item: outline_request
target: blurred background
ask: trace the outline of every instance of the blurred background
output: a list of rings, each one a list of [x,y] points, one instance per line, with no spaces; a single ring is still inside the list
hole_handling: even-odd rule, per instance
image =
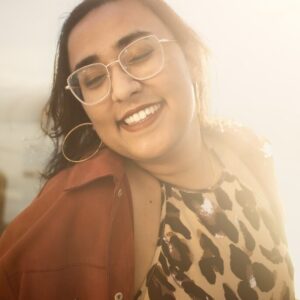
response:
[[[299,219],[300,203],[300,74],[300,0],[294,0],[167,0],[171,5],[200,35],[210,51],[210,85],[211,111],[213,115],[232,119],[251,127],[259,134],[267,137],[272,142],[277,178],[281,196],[285,210],[286,228],[291,254],[295,268],[295,282],[298,299],[300,295],[300,258],[298,254],[300,247],[300,223]],[[0,177],[0,224],[2,228],[27,206],[39,190],[41,184],[39,175],[52,149],[51,142],[44,137],[39,127],[41,110],[49,94],[53,70],[54,55],[60,27],[71,9],[81,1],[75,0],[35,0],[19,1],[1,0],[0,5]]]

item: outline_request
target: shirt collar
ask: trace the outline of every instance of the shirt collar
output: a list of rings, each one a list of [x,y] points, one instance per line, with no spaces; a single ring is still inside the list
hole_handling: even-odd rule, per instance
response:
[[[68,190],[76,188],[82,186],[102,177],[106,177],[111,176],[118,182],[125,174],[124,163],[122,157],[108,148],[104,148],[95,156],[88,160],[74,165],[70,170],[67,181],[65,189]]]

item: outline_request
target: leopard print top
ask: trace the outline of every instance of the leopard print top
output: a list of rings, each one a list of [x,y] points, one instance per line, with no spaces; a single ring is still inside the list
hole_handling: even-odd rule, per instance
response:
[[[154,256],[152,266],[149,270],[142,286],[134,298],[140,300],[181,299],[201,299],[205,300],[216,299],[236,300],[274,299],[287,300],[294,299],[293,278],[293,269],[287,251],[287,246],[274,229],[276,220],[270,209],[268,202],[262,200],[247,186],[231,173],[223,169],[222,175],[217,184],[212,188],[195,192],[181,190],[166,183],[161,183],[162,199],[162,208],[160,229],[157,246]]]

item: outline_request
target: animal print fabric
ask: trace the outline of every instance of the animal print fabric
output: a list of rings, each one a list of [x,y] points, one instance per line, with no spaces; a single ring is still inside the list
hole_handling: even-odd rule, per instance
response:
[[[238,299],[247,300],[265,299],[272,300],[287,300],[294,299],[293,278],[293,270],[284,240],[277,233],[275,229],[276,221],[268,202],[260,199],[244,184],[236,177],[224,169],[222,175],[217,184],[212,188],[195,192],[181,190],[166,183],[161,183],[162,197],[162,206],[160,230],[156,249],[152,265],[141,288],[136,295],[135,299],[141,300],[180,299],[201,299],[206,300],[217,299],[234,300]]]

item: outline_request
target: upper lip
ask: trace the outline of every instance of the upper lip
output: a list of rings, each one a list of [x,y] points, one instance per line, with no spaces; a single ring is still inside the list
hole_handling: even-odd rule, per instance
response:
[[[121,117],[121,118],[118,119],[118,122],[122,122],[123,120],[137,112],[142,110],[148,107],[156,104],[161,103],[161,101],[156,101],[158,102],[149,103],[141,105],[132,109],[130,109],[124,113]]]

